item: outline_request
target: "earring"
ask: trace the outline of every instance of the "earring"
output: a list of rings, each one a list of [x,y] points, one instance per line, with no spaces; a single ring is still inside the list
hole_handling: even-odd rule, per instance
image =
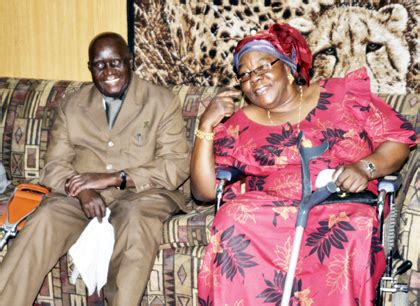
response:
[[[291,73],[288,73],[287,77],[289,81],[289,84],[292,84],[293,83],[295,79]]]

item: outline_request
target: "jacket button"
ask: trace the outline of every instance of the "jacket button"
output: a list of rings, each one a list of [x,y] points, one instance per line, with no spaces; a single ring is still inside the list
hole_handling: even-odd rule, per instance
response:
[[[108,147],[113,147],[114,145],[115,144],[111,141],[108,142]]]
[[[106,167],[107,170],[111,170],[113,167],[113,165],[111,164],[107,164]]]

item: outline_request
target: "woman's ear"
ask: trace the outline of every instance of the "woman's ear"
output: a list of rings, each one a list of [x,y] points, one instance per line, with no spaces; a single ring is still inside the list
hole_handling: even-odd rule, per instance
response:
[[[291,69],[289,67],[285,67],[287,75],[288,80],[290,85],[295,81],[295,79],[292,73],[291,74]]]

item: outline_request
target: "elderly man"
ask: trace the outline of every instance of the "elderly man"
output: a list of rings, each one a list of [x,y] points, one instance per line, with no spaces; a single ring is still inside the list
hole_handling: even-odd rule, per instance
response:
[[[51,133],[45,166],[42,171],[40,183],[51,188],[52,192],[28,221],[25,228],[17,237],[0,267],[0,306],[26,306],[32,304],[45,276],[61,256],[65,254],[78,238],[91,219],[104,217],[106,207],[111,209],[111,222],[115,231],[115,246],[111,260],[105,294],[108,304],[122,306],[137,305],[145,289],[161,237],[162,222],[181,208],[184,202],[182,194],[175,189],[187,179],[189,172],[189,157],[180,108],[179,100],[168,90],[140,79],[131,72],[132,60],[126,43],[122,37],[115,33],[102,33],[94,38],[89,47],[89,68],[94,83],[65,98],[58,108],[55,124]]]

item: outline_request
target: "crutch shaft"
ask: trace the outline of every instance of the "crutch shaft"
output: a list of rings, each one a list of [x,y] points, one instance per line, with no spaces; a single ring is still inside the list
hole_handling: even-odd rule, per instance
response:
[[[296,268],[298,259],[299,252],[304,230],[304,227],[298,226],[296,229],[295,235],[293,243],[293,246],[290,258],[289,268],[288,269],[282,297],[281,306],[288,306],[291,295],[295,273]]]

